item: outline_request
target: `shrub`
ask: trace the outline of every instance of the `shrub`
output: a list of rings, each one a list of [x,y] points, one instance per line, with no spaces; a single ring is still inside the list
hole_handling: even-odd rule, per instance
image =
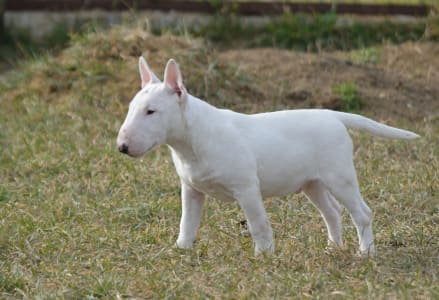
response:
[[[339,96],[343,103],[342,110],[349,112],[351,112],[358,113],[362,106],[361,99],[361,98],[356,85],[354,83],[348,82],[343,82],[343,83],[333,87],[333,92]]]

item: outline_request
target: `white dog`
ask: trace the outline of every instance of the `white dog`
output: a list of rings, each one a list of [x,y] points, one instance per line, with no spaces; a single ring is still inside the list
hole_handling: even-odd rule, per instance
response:
[[[364,255],[373,255],[375,251],[372,228],[372,214],[360,193],[353,161],[353,146],[347,128],[360,129],[381,137],[400,139],[412,139],[419,136],[415,133],[387,126],[358,115],[319,109],[281,111],[249,115],[217,108],[189,94],[184,87],[179,67],[173,59],[169,60],[165,70],[163,84],[152,72],[144,59],[140,56],[139,67],[142,88],[130,103],[128,113],[118,135],[117,142],[119,151],[137,158],[160,144],[167,144],[171,151],[176,170],[181,180],[182,200],[182,212],[179,235],[175,246],[182,248],[190,248],[196,238],[205,194],[221,199],[235,199],[243,210],[249,225],[249,229],[255,243],[255,254],[263,251],[274,252],[274,243],[272,229],[263,205],[263,197],[282,196],[303,191],[320,212],[327,226],[329,243],[342,247],[341,211],[338,201],[349,211],[357,229],[360,253]]]

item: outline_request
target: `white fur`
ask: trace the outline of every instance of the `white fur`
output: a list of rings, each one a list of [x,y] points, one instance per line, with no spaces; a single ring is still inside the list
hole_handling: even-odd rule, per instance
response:
[[[196,238],[205,194],[224,200],[235,199],[243,210],[248,222],[250,231],[255,243],[255,253],[274,250],[273,233],[263,205],[263,197],[282,196],[295,192],[303,191],[320,212],[328,229],[329,243],[342,247],[341,212],[339,202],[348,210],[357,228],[360,252],[372,256],[375,252],[372,229],[372,213],[360,194],[353,159],[353,147],[347,128],[357,128],[385,138],[412,139],[418,137],[414,133],[384,125],[359,115],[318,109],[290,110],[249,115],[216,108],[186,92],[178,65],[172,59],[167,63],[163,84],[153,74],[144,60],[140,57],[139,64],[142,87],[130,104],[126,119],[121,127],[117,141],[120,150],[137,158],[160,144],[167,144],[171,151],[176,170],[181,180],[182,190],[182,214],[179,234],[176,245],[182,248],[190,248]]]

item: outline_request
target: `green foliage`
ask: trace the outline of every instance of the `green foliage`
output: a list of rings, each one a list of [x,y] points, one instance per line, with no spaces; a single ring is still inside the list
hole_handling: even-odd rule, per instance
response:
[[[275,46],[285,48],[290,48],[302,50],[316,50],[317,47],[322,48],[334,47],[335,37],[331,36],[336,25],[337,17],[335,13],[331,13],[313,16],[311,17],[306,15],[286,13],[280,19],[268,24],[266,28],[268,32],[269,37],[262,42],[267,45],[271,43]]]
[[[18,289],[22,289],[25,287],[24,280],[20,278],[17,276],[9,276],[9,275],[2,272],[1,274],[0,272],[0,294],[1,296],[1,292],[14,293]],[[1,264],[0,267],[2,267]]]
[[[202,37],[215,43],[226,45],[230,45],[236,42],[241,39],[249,36],[249,35],[253,36],[256,32],[252,26],[246,26],[240,21],[239,17],[233,14],[215,14],[209,22],[205,25],[198,28],[193,29],[189,29],[189,32],[195,36]]]
[[[70,41],[72,33],[74,32],[78,35],[90,25],[86,25],[82,27],[77,23],[72,26],[68,26],[66,22],[60,22],[53,27],[52,30],[45,35],[37,39],[32,38],[29,31],[27,29],[19,28],[13,28],[4,32],[4,36],[2,38],[3,42],[0,48],[0,61],[7,61],[13,63],[17,62],[21,58],[36,57],[47,51],[56,52],[66,47]]]
[[[343,82],[333,88],[333,92],[341,98],[342,102],[342,110],[349,112],[354,112],[358,113],[362,107],[361,98],[357,87],[354,83],[348,82]]]
[[[352,60],[357,63],[366,64],[376,64],[380,62],[379,50],[375,47],[371,47],[369,48],[363,48],[356,51],[352,53]]]
[[[16,29],[13,31],[5,31],[1,41],[3,42],[0,48],[0,60],[10,61],[17,57],[28,55],[35,52],[37,48],[36,44],[32,40],[28,31],[20,29]]]
[[[221,9],[224,4],[224,0],[208,0],[208,3],[218,11],[222,10]]]
[[[236,15],[229,13],[217,14],[208,24],[195,29],[188,29],[193,35],[205,38],[214,42],[229,46],[266,47],[278,47],[304,51],[335,50],[348,50],[369,47],[387,41],[393,43],[400,43],[410,40],[418,40],[424,36],[426,25],[424,21],[413,23],[394,23],[387,20],[380,22],[355,22],[344,25],[338,23],[338,17],[335,12],[324,14],[308,15],[287,13],[264,24],[244,24]]]
[[[75,31],[77,30],[70,29],[66,23],[60,23],[53,27],[52,31],[43,38],[42,46],[46,48],[64,48],[68,43],[70,39],[70,32]]]

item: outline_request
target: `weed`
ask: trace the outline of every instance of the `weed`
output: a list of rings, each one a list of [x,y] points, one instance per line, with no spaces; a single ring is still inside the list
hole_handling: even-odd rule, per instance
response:
[[[342,110],[350,112],[358,113],[362,107],[361,98],[357,87],[354,83],[348,82],[344,82],[340,84],[333,87],[333,92],[341,98],[342,102]]]
[[[371,48],[366,48],[360,49],[352,53],[352,60],[357,63],[366,64],[376,64],[380,62],[380,58],[378,49],[375,47],[369,47]]]
[[[55,49],[65,48],[70,40],[70,33],[74,31],[78,32],[79,28],[74,29],[70,28],[69,27],[66,23],[61,22],[57,24],[56,24],[50,32],[43,38],[42,42],[40,42],[42,47],[46,48]]]

